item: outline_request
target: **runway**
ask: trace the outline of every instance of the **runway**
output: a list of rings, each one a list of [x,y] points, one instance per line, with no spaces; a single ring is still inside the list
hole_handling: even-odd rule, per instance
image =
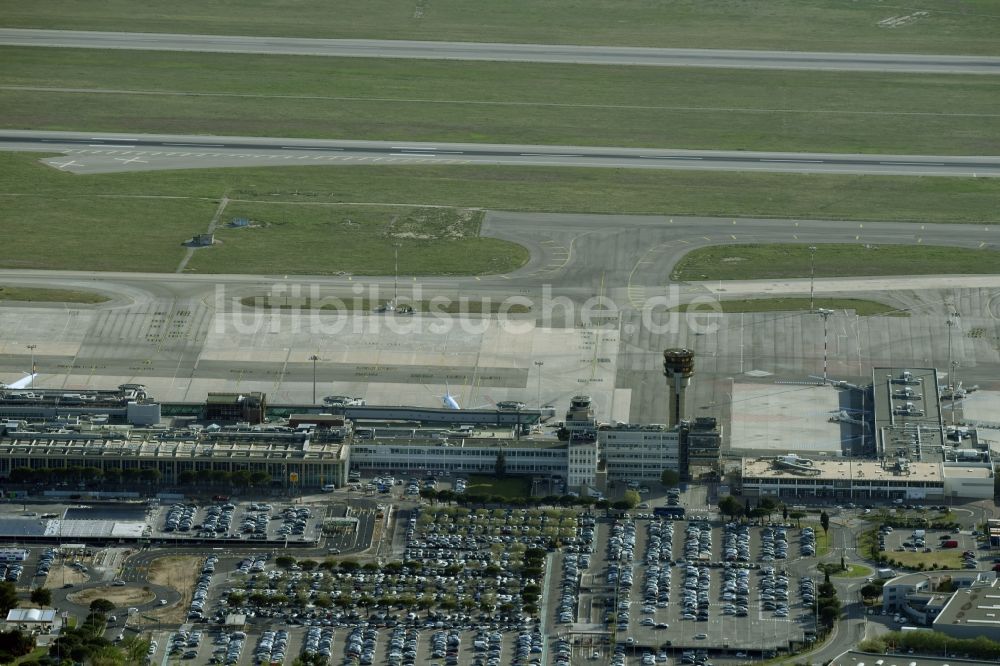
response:
[[[319,140],[251,137],[212,137],[192,135],[160,135],[0,130],[0,149],[62,153],[71,158],[50,158],[43,161],[58,169],[83,174],[197,168],[218,168],[243,166],[362,165],[418,164],[431,165],[482,165],[752,171],[790,173],[803,173],[970,177],[1000,177],[1000,157],[798,153],[649,149],[603,147]]]
[[[0,29],[0,45],[46,47],[203,52],[311,56],[553,63],[628,66],[687,67],[950,74],[1000,74],[1000,57],[893,54],[873,54],[655,48],[389,40],[323,39],[81,31],[29,29]]]

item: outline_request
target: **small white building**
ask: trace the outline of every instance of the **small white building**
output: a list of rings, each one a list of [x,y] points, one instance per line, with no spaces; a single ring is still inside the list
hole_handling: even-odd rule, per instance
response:
[[[6,620],[8,626],[26,625],[30,628],[48,628],[55,622],[57,614],[56,610],[48,609],[22,608],[14,608],[9,611]]]

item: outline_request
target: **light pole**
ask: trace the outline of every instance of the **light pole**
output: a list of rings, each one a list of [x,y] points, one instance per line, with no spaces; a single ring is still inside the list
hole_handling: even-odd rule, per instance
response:
[[[833,310],[821,308],[815,311],[823,318],[824,328],[824,350],[823,373],[823,385],[826,386],[828,379],[828,317],[833,314]]]
[[[541,370],[544,364],[544,361],[534,361],[534,365],[536,366],[537,370],[537,390],[536,399],[539,410],[541,410],[542,405],[540,400]]]
[[[312,402],[314,406],[317,400],[316,395],[316,388],[317,378],[316,374],[317,368],[316,364],[319,359],[317,355],[314,354],[309,357],[310,362],[312,360]]]
[[[953,329],[957,326],[960,313],[956,311],[952,308],[949,314],[949,318],[946,322],[948,326],[948,365],[949,371],[948,384],[951,390],[951,417],[952,425],[955,425],[955,400],[958,387],[955,376],[958,363],[953,360],[953,354],[952,337]]]
[[[815,254],[817,250],[817,246],[809,246],[810,255],[810,311],[815,311],[814,298],[814,288],[815,266]]]
[[[394,307],[397,306],[398,294],[398,253],[399,245],[397,242],[394,246],[394,294],[393,303]]]
[[[30,344],[26,346],[30,351],[31,355],[31,362],[29,370],[29,388],[33,388],[33,379],[35,372],[35,350],[38,346],[34,344]]]

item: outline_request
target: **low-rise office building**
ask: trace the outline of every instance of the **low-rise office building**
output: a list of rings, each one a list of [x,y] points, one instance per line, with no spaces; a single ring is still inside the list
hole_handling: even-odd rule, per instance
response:
[[[908,622],[918,626],[933,627],[937,630],[939,621],[942,627],[949,622],[947,613],[950,606],[954,612],[954,602],[957,593],[965,590],[987,588],[996,584],[996,574],[992,572],[961,570],[942,570],[931,572],[919,572],[904,574],[886,581],[882,589],[883,609],[886,613],[896,613],[906,618]]]
[[[983,572],[979,579],[953,593],[949,601],[933,621],[933,629],[955,638],[970,639],[982,636],[994,641],[1000,641],[1000,606],[997,602],[1000,597],[1000,584],[994,572]]]
[[[891,500],[896,499],[919,500],[941,500],[944,495],[944,482],[941,463],[926,463],[898,460],[891,463],[875,461],[837,458],[814,460],[791,454],[772,458],[743,459],[742,464],[742,495],[753,498],[765,496],[792,499],[824,498],[839,501]]]
[[[540,440],[471,436],[445,440],[411,439],[357,441],[351,445],[350,462],[352,470],[374,473],[392,473],[413,474],[420,473],[495,474],[499,459],[505,472],[514,475],[555,475],[566,477],[568,466],[568,444],[555,440]]]
[[[681,464],[681,452],[684,433],[683,427],[669,428],[661,424],[646,425],[629,424],[616,426],[603,426],[598,431],[597,443],[603,457],[606,462],[609,480],[658,481],[665,468],[680,473],[685,471]]]

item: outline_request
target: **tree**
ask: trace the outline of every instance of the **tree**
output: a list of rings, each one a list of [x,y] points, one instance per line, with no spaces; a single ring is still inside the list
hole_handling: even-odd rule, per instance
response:
[[[267,472],[259,470],[251,473],[251,484],[256,487],[268,485],[272,482],[272,476]]]
[[[304,559],[297,562],[302,571],[311,571],[316,568],[319,564],[314,560],[308,559]]]
[[[109,613],[115,609],[115,604],[104,598],[98,598],[91,601],[89,608],[92,613],[98,613],[105,614]]]
[[[824,533],[828,533],[830,523],[830,519],[828,514],[824,510],[820,516],[820,521],[821,525],[824,530]]]
[[[877,599],[881,593],[881,587],[872,583],[867,583],[859,590],[862,597],[866,599]]]
[[[796,521],[797,527],[801,528],[801,519],[806,517],[808,515],[804,512],[800,511],[794,511],[789,514],[792,519]]]
[[[8,611],[18,606],[18,598],[15,585],[9,582],[0,583],[0,613],[5,617]]]
[[[159,482],[161,478],[161,474],[159,470],[155,468],[144,468],[140,471],[139,475],[142,480],[151,483],[155,483]]]
[[[275,559],[275,563],[278,567],[287,569],[294,565],[296,561],[294,557],[288,556],[279,556]]]
[[[828,627],[832,627],[835,621],[839,618],[841,611],[839,604],[835,605],[831,605],[821,606],[819,609],[820,619],[823,624]]]
[[[627,503],[629,509],[633,509],[638,506],[641,502],[641,496],[637,491],[633,490],[626,490],[623,496],[623,501]]]
[[[783,504],[781,505],[782,513],[782,518],[784,522],[788,522],[787,521],[789,517],[789,512],[787,506],[788,505]]]
[[[122,478],[122,470],[119,468],[109,467],[111,468],[105,468],[103,472],[103,480],[106,485],[120,485]]]
[[[52,602],[52,596],[50,590],[42,587],[38,587],[31,590],[30,597],[31,602],[41,607],[50,606]]]
[[[177,480],[180,485],[194,485],[198,479],[198,473],[193,470],[183,470],[178,475]]]
[[[757,507],[758,511],[756,513],[758,517],[767,517],[769,521],[772,514],[777,507],[777,503],[772,499],[768,497],[759,499]]]
[[[34,639],[30,636],[21,632],[20,630],[15,629],[7,632],[0,632],[0,659],[4,663],[11,663],[18,657],[29,653],[34,648]],[[28,662],[20,662],[23,664]]]
[[[32,469],[27,467],[17,467],[10,470],[8,478],[11,483],[31,483],[34,479],[34,473]]]
[[[231,474],[231,483],[233,486],[244,487],[248,487],[251,482],[252,476],[249,470],[242,469],[235,471]]]
[[[742,514],[743,508],[739,502],[735,497],[727,495],[719,500],[718,505],[720,512],[730,518],[734,518]]]
[[[660,479],[663,486],[670,488],[676,487],[679,483],[681,477],[677,471],[670,469],[664,469]]]
[[[496,478],[504,478],[506,471],[506,456],[501,446],[498,450],[495,467]]]
[[[749,498],[745,499],[745,504],[743,514],[748,521],[753,515],[753,509],[750,502]]]

